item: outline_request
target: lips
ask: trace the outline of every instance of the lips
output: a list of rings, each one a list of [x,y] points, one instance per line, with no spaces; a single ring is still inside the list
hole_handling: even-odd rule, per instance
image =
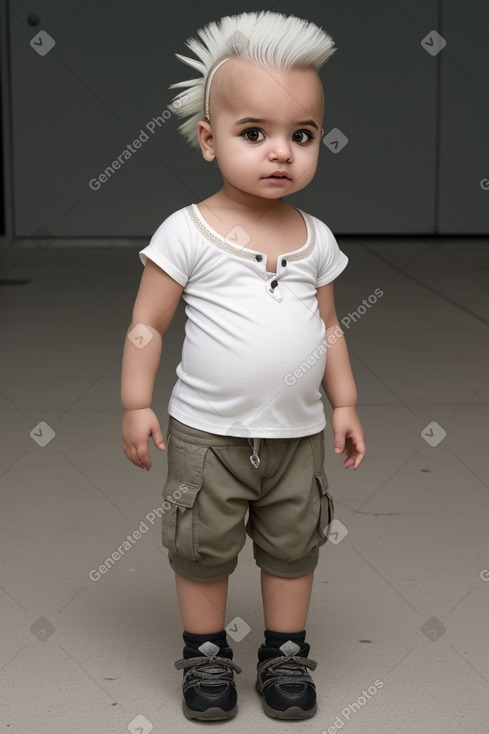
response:
[[[277,178],[290,180],[289,176],[284,172],[282,171],[276,171],[274,172],[265,178]]]

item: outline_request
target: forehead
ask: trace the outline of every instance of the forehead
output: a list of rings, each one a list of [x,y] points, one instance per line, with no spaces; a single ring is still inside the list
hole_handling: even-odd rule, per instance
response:
[[[308,114],[321,117],[323,106],[323,90],[319,76],[314,68],[283,70],[263,67],[255,62],[239,58],[231,58],[217,70],[212,83],[212,87],[216,86],[216,96],[221,104],[234,114],[255,113],[262,111],[286,112],[292,116]]]

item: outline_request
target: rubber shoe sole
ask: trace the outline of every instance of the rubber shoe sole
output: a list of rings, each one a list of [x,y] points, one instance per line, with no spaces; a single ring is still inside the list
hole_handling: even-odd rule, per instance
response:
[[[183,700],[183,711],[186,717],[186,718],[194,720],[211,721],[231,719],[236,715],[238,707],[237,704],[233,709],[226,711],[218,707],[211,707],[204,711],[195,711],[189,708]]]
[[[290,707],[284,711],[274,709],[268,704],[266,702],[260,689],[258,682],[256,684],[256,689],[262,697],[263,710],[269,717],[284,720],[297,720],[311,718],[316,714],[317,710],[317,702],[312,709],[304,710],[297,706]]]

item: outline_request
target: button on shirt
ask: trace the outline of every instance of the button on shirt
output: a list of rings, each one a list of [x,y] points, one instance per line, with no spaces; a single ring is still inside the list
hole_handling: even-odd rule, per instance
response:
[[[181,360],[176,369],[178,379],[173,389],[167,411],[181,422],[199,429],[221,435],[272,438],[310,436],[326,427],[326,420],[320,390],[326,363],[326,329],[319,312],[316,289],[334,280],[346,267],[348,259],[340,249],[330,229],[320,220],[299,209],[307,228],[307,241],[298,249],[278,255],[276,273],[266,272],[267,254],[249,248],[250,237],[242,227],[236,226],[224,238],[209,226],[195,203],[175,212],[163,221],[139,256],[144,265],[148,257],[182,286],[187,318]]]

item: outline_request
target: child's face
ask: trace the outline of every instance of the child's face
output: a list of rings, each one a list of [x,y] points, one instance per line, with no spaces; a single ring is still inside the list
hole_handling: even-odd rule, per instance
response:
[[[302,189],[313,179],[317,166],[322,129],[323,105],[323,90],[318,74],[314,69],[294,69],[287,72],[264,68],[248,60],[233,58],[224,63],[216,72],[212,82],[209,102],[211,123],[199,121],[199,138],[204,158],[209,161],[217,160],[227,194],[244,203],[257,204],[257,196],[261,200],[278,199]],[[269,178],[276,171],[287,173],[288,178]]]

